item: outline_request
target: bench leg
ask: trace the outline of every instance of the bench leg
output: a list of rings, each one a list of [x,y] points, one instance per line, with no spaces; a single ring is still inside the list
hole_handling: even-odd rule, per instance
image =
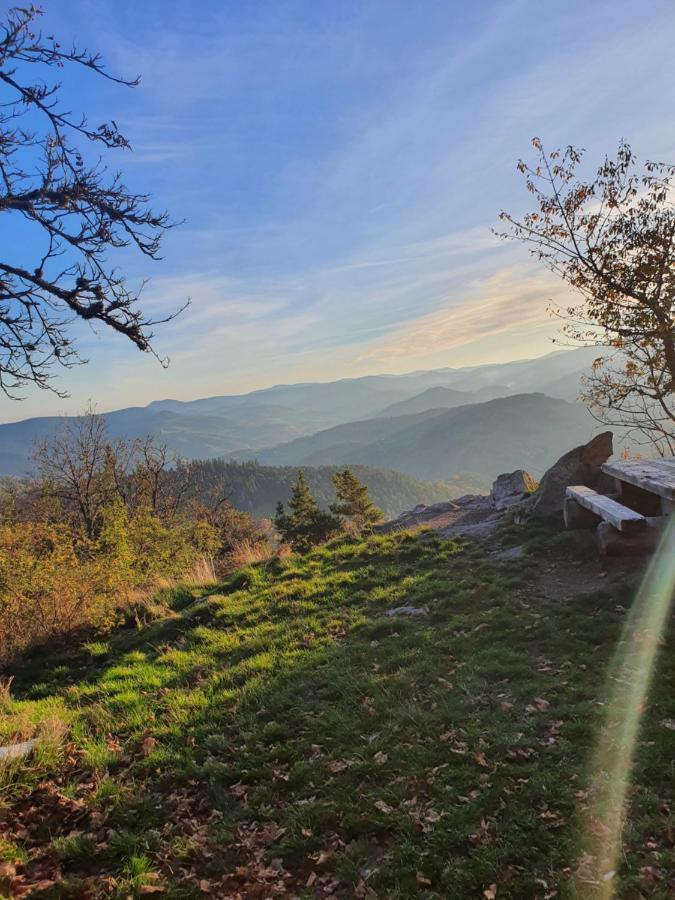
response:
[[[600,554],[604,556],[640,556],[648,554],[654,551],[658,545],[662,529],[658,527],[649,527],[638,533],[630,535],[621,532],[608,523],[603,521],[596,527],[596,538]]]
[[[564,503],[564,520],[566,529],[574,529],[593,528],[601,521],[600,517],[591,511],[583,507],[572,498],[566,497]]]
[[[658,516],[661,512],[660,496],[631,484],[615,479],[618,496],[615,498],[622,504],[646,516]]]

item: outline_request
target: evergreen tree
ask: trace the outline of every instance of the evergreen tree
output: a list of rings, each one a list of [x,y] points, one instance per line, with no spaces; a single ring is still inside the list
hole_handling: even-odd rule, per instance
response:
[[[302,470],[299,470],[288,505],[290,512],[287,514],[282,503],[277,503],[274,525],[284,541],[289,542],[295,551],[306,552],[314,546],[324,542],[340,530],[341,523],[338,518],[320,509],[312,495]]]
[[[330,508],[334,514],[344,517],[355,531],[362,533],[371,531],[373,526],[383,518],[383,514],[381,510],[374,506],[370,498],[367,486],[361,482],[350,469],[346,468],[344,470],[336,472],[333,477],[337,500]]]

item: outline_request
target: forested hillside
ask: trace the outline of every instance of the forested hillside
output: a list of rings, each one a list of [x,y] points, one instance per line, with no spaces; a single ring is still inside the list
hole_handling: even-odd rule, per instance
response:
[[[217,486],[222,486],[231,504],[236,508],[260,516],[272,515],[278,502],[287,502],[298,471],[297,467],[260,465],[256,461],[239,463],[219,458],[191,463],[190,478],[194,490],[206,496]],[[388,516],[393,516],[420,503],[429,504],[471,492],[481,492],[489,489],[489,480],[476,475],[459,476],[445,481],[422,481],[399,472],[358,465],[351,467],[360,480],[366,485],[375,504]],[[312,493],[322,508],[327,508],[334,499],[335,491],[332,478],[339,467],[335,466],[308,467],[304,471]]]

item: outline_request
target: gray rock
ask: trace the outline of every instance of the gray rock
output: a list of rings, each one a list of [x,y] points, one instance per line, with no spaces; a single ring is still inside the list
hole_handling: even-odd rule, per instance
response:
[[[461,537],[482,538],[490,534],[503,518],[503,514],[496,510],[491,497],[487,495],[465,495],[450,501],[441,502],[428,506],[421,506],[404,513],[395,519],[377,526],[374,530],[378,533],[385,533],[421,527],[428,527],[445,537]]]
[[[536,490],[538,486],[536,479],[524,470],[520,469],[510,473],[500,474],[493,483],[490,496],[497,510],[504,510],[514,505]]]
[[[378,533],[385,533],[423,526],[439,518],[453,513],[459,508],[454,501],[443,501],[428,506],[420,504],[410,510],[404,512],[394,519],[376,526],[374,530]]]
[[[524,554],[524,548],[519,545],[518,546],[507,548],[494,552],[491,556],[493,559],[501,561],[507,561],[522,558]]]
[[[390,616],[403,616],[414,617],[427,615],[429,611],[426,607],[401,606],[399,607],[393,608],[386,611],[385,615]]]
[[[565,494],[566,488],[571,485],[584,485],[596,489],[604,479],[601,469],[602,465],[613,453],[612,432],[603,432],[584,445],[579,446],[566,453],[545,473],[537,490],[518,507],[518,515],[520,520],[531,518],[542,521],[550,521],[562,525]]]
[[[33,749],[36,742],[34,738],[26,741],[6,746],[0,747],[0,760],[4,760],[20,758],[29,754]]]

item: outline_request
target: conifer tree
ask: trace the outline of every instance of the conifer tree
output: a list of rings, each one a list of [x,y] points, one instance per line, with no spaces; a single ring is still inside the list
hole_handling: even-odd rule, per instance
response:
[[[330,508],[334,514],[345,518],[355,532],[362,533],[371,531],[373,526],[383,518],[383,514],[381,510],[374,506],[369,496],[368,487],[359,480],[350,469],[346,468],[344,470],[336,472],[333,477],[337,500]]]
[[[274,520],[275,526],[284,541],[289,542],[295,551],[306,552],[314,546],[324,542],[340,530],[341,523],[338,518],[320,509],[311,493],[303,471],[299,470],[288,505],[290,512],[287,514],[282,503],[278,503]]]

